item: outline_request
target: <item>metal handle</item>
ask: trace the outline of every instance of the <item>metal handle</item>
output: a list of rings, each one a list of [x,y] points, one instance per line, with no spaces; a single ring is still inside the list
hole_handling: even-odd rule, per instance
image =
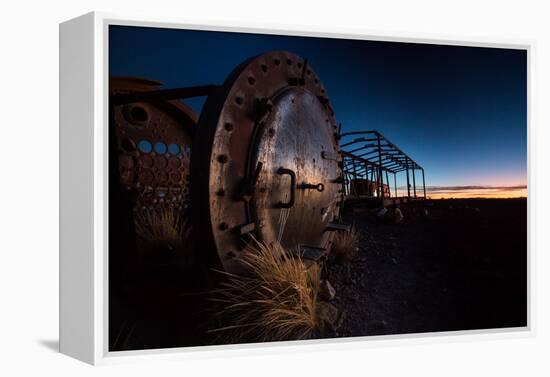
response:
[[[294,206],[295,200],[296,179],[296,175],[294,171],[293,170],[280,167],[277,172],[280,175],[284,175],[286,174],[290,176],[291,183],[290,184],[291,189],[290,192],[290,198],[288,202],[287,203],[281,202],[277,203],[277,207],[282,208],[290,208]]]
[[[323,192],[324,190],[324,185],[323,183],[315,184],[306,183],[302,183],[299,187],[301,189],[314,189],[320,192]]]

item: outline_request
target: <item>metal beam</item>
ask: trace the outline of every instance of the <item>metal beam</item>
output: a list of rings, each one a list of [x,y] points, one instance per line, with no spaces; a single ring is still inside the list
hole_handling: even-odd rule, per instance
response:
[[[410,189],[409,174],[408,161],[407,159],[406,166],[406,172],[407,184],[407,188],[408,198],[410,198]]]
[[[110,96],[110,105],[119,105],[128,103],[143,102],[150,102],[181,99],[204,96],[208,96],[221,88],[220,86],[212,85],[206,85],[202,86],[198,86],[182,88],[157,90],[141,92],[131,93],[117,94]]]
[[[412,170],[413,184],[414,195],[415,199],[417,196],[416,191],[415,174],[415,170],[417,170],[413,168]]]
[[[378,160],[379,164],[378,171],[378,179],[379,185],[378,189],[379,195],[377,195],[383,199],[384,199],[383,181],[382,170],[382,161],[381,148],[380,137],[381,136],[377,135],[378,153]]]
[[[424,169],[421,169],[422,173],[423,185],[424,199],[426,199],[426,193],[425,178]]]

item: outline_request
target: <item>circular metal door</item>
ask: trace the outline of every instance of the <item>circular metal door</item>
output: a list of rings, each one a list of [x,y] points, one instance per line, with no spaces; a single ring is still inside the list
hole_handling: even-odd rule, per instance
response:
[[[202,112],[194,146],[191,186],[196,215],[199,219],[209,247],[218,252],[213,258],[227,271],[239,270],[239,259],[245,244],[252,237],[268,243],[278,241],[289,251],[298,252],[304,248],[329,248],[330,232],[326,231],[327,225],[338,215],[341,198],[341,165],[338,151],[337,128],[332,109],[322,84],[307,62],[295,55],[287,52],[271,52],[245,61],[227,79],[219,93],[209,97]]]

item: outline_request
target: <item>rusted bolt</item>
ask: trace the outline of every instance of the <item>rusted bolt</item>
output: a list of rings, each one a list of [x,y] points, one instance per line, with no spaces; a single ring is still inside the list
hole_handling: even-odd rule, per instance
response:
[[[278,66],[280,65],[280,59],[274,59],[274,64]]]
[[[219,229],[223,231],[227,230],[229,226],[228,225],[226,222],[223,222],[219,224]]]
[[[227,121],[224,125],[225,130],[230,131],[234,130],[232,129],[234,128],[232,123],[228,122]]]
[[[263,72],[267,72],[268,68],[266,64],[261,64],[261,68]]]
[[[219,155],[217,159],[218,161],[218,162],[222,163],[226,163],[228,161],[228,157],[227,156],[222,154],[223,155]]]
[[[243,105],[242,104],[244,101],[242,97],[238,96],[235,98],[235,102],[239,105]]]
[[[292,60],[288,59],[286,61],[287,65],[290,65],[288,66],[292,65]]]
[[[248,82],[250,85],[254,85],[256,81],[254,77],[248,77]]]

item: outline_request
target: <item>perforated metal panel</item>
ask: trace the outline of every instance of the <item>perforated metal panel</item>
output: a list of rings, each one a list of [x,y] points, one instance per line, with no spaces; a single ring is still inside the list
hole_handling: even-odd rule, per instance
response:
[[[118,156],[118,164],[121,189],[132,195],[134,210],[170,207],[184,211],[189,205],[189,169],[192,140],[198,118],[192,110],[180,101],[153,101],[123,104],[112,107]],[[155,81],[133,78],[113,78],[110,82],[110,94],[130,93],[156,90],[161,85]]]

